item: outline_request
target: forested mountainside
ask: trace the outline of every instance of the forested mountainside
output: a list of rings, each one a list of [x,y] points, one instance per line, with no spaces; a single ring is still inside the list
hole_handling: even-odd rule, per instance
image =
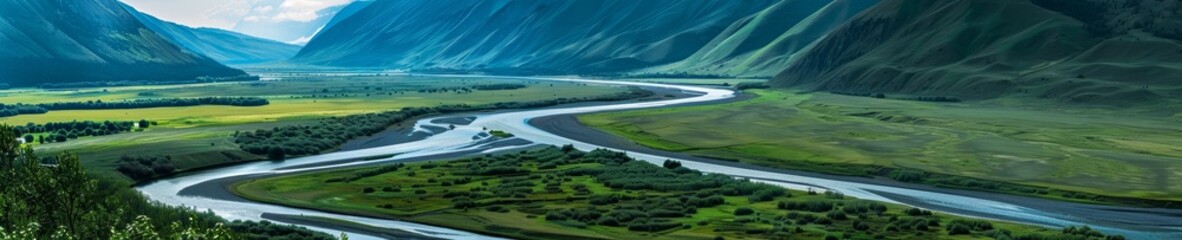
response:
[[[299,51],[300,46],[280,42],[251,36],[235,32],[212,28],[194,28],[162,20],[144,13],[139,12],[130,6],[122,5],[148,28],[191,52],[205,56],[224,64],[247,64],[268,62],[287,59],[295,55]]]
[[[188,52],[146,27],[114,0],[10,0],[0,2],[0,46],[0,82],[16,86],[23,86],[52,83],[133,80],[165,81],[170,80],[191,80],[198,77],[230,77],[244,75],[243,71],[227,67],[209,58]]]
[[[472,70],[508,73],[615,73],[621,72],[674,74],[759,75],[769,76],[783,69],[792,54],[802,49],[848,18],[877,1],[869,0],[807,1],[792,0],[710,1],[653,0],[649,1],[612,0],[514,1],[504,0],[445,0],[441,1],[377,1],[322,31],[294,58],[294,62],[331,66],[392,68],[416,70]]]
[[[1070,102],[1124,105],[1132,103],[1147,103],[1163,99],[1177,99],[1182,93],[1182,54],[1181,5],[1178,1],[1054,0],[887,0],[869,9],[832,32],[771,81],[773,86],[807,88],[817,90],[861,94],[900,94],[914,96],[984,99],[1006,96],[1018,96]]]

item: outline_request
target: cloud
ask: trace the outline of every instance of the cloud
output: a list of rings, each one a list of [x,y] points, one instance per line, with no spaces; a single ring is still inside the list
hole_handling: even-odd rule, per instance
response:
[[[303,36],[291,41],[286,42],[289,44],[298,45],[302,46],[307,44],[312,38],[312,36]]]
[[[268,13],[275,9],[275,7],[273,6],[257,6],[251,10],[255,13],[263,14]]]
[[[254,15],[252,15],[244,18],[243,17],[243,21],[248,22],[255,22],[260,21],[263,17],[258,16]]]
[[[319,12],[324,9],[334,6],[345,4],[353,0],[284,0],[278,7],[276,11],[278,12],[271,17],[272,21],[280,22],[285,21],[308,22],[315,20],[321,16]]]

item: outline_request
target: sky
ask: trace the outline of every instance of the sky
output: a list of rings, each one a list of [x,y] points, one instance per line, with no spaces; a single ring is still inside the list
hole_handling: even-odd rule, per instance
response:
[[[251,35],[287,42],[298,41],[286,35],[274,33],[281,28],[290,27],[292,31],[307,31],[308,27],[297,27],[302,24],[323,24],[317,19],[330,18],[323,10],[335,6],[346,4],[353,0],[121,0],[125,3],[141,11],[161,19],[193,27],[207,27],[238,31]],[[265,32],[260,27],[243,28],[235,29],[245,24],[256,26],[275,26]],[[306,37],[307,33],[293,33],[287,35],[299,35]],[[309,27],[315,31],[320,26]]]

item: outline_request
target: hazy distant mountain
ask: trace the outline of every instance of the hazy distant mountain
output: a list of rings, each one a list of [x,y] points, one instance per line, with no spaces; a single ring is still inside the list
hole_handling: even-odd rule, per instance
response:
[[[948,96],[975,99],[1003,96],[1020,96],[1068,101],[1117,104],[1143,102],[1164,98],[1178,98],[1182,92],[1182,14],[1179,1],[1067,0],[889,0],[873,7],[833,32],[772,81],[774,85],[812,88],[820,90],[859,93],[891,93],[918,96]]]
[[[300,46],[255,37],[239,33],[211,28],[194,28],[177,24],[172,22],[168,22],[140,12],[129,6],[123,5],[126,9],[140,20],[145,26],[184,48],[192,52],[206,56],[224,64],[246,64],[267,62],[287,59],[295,55],[299,51]]]
[[[190,80],[200,76],[223,77],[243,75],[242,71],[224,66],[209,58],[188,52],[147,28],[114,0],[0,0],[0,47],[0,81],[14,85],[32,85],[48,83],[124,80]]]
[[[274,11],[278,11],[284,0],[263,0],[258,2],[246,17],[235,24],[232,30],[236,32],[244,33],[263,38],[276,40],[287,43],[301,45],[305,43],[319,31],[340,11],[350,5],[346,4],[330,7],[317,11],[314,18],[304,20],[276,19],[268,18],[267,16],[274,17]],[[255,14],[253,11],[267,11],[264,13]]]
[[[292,61],[319,65],[413,69],[461,69],[506,70],[525,72],[541,71],[573,73],[588,72],[612,72],[673,63],[693,55],[738,21],[765,10],[779,2],[773,0],[723,1],[645,0],[564,0],[542,1],[478,0],[439,0],[435,1],[378,1],[319,33]]]

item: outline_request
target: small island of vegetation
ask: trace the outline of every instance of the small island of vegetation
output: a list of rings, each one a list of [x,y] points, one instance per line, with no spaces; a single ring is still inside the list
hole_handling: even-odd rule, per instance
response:
[[[252,200],[351,214],[400,219],[508,237],[529,239],[618,238],[694,239],[753,238],[854,239],[966,239],[981,238],[1004,239],[1123,239],[1119,236],[1106,236],[1084,226],[1055,230],[1016,224],[972,219],[941,214],[921,209],[848,198],[839,193],[794,191],[724,175],[706,174],[683,167],[679,162],[669,161],[660,166],[632,159],[623,153],[604,150],[581,152],[568,145],[500,155],[490,155],[443,162],[397,163],[381,166],[279,176],[237,183],[231,187],[235,193]]]

